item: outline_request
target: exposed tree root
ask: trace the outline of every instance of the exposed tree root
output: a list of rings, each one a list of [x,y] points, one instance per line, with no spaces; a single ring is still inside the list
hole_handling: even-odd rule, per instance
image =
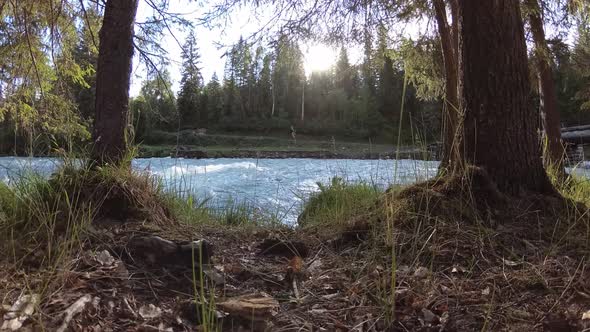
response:
[[[67,193],[71,203],[87,206],[94,210],[94,222],[113,222],[146,221],[151,224],[163,224],[176,223],[167,205],[156,178],[145,174],[137,173],[125,168],[106,168],[95,170],[65,168],[50,180],[50,184],[59,191]]]

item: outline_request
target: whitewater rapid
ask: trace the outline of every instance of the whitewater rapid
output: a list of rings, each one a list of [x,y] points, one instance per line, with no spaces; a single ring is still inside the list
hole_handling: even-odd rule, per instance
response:
[[[160,178],[166,190],[182,195],[192,194],[201,201],[206,200],[211,207],[222,209],[230,203],[243,203],[279,218],[284,222],[290,224],[295,222],[303,204],[310,194],[320,189],[316,183],[328,184],[333,177],[340,177],[349,182],[364,182],[384,188],[392,184],[407,184],[426,179],[436,174],[438,162],[434,161],[410,160],[292,159],[193,159],[171,158],[148,158],[133,160],[132,165],[135,170],[148,172]],[[62,163],[59,159],[45,158],[0,157],[0,180],[11,183],[16,180],[25,172],[35,172],[47,177]],[[575,171],[590,178],[590,171],[581,167]]]

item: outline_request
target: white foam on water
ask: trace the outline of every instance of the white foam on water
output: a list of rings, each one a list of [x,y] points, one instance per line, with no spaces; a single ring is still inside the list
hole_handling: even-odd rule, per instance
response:
[[[262,172],[269,169],[263,167],[259,167],[255,164],[251,162],[240,162],[224,164],[195,165],[191,165],[185,162],[180,164],[157,170],[156,171],[153,163],[150,168],[151,173],[159,175],[170,176],[198,174],[207,174],[221,172],[231,169],[235,169],[252,170]]]

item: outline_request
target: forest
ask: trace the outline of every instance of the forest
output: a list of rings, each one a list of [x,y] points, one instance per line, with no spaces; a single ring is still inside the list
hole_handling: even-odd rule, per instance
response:
[[[192,1],[170,0],[0,0],[0,215],[0,331],[550,331],[586,331],[590,329],[590,167],[583,153],[590,136],[590,4],[583,0],[322,0]],[[204,78],[209,47],[201,42],[244,15],[256,31],[224,42],[224,72]],[[333,64],[320,70],[305,70],[311,60],[303,47],[311,41],[336,50]],[[168,37],[182,49],[179,59],[170,58]],[[213,157],[205,152],[211,147],[231,152]],[[138,76],[141,81],[138,95],[130,94]],[[180,63],[180,77],[174,77],[173,63]],[[144,153],[161,147],[163,157]],[[177,8],[194,9],[191,14],[177,12]],[[573,161],[572,147],[582,155]],[[181,29],[187,38],[176,38]],[[433,143],[440,151],[427,150]]]
[[[172,85],[168,74],[156,75],[143,83],[140,95],[132,100],[131,107],[134,114],[144,114],[144,125],[136,133],[139,138],[154,130],[176,131],[181,122],[180,129],[206,128],[224,132],[251,132],[270,133],[280,131],[288,132],[291,125],[298,128],[299,132],[310,135],[334,135],[364,138],[381,136],[392,129],[399,120],[404,74],[400,61],[394,66],[393,51],[387,45],[386,33],[383,29],[376,48],[367,46],[365,62],[358,65],[351,64],[347,49],[342,47],[332,69],[312,72],[308,78],[305,73],[303,54],[298,44],[287,37],[279,37],[274,48],[268,51],[263,46],[252,47],[241,38],[228,52],[224,76],[221,83],[216,74],[205,84],[198,69],[199,57],[197,50],[197,42],[191,33],[183,48],[190,50],[183,59],[181,85],[178,96],[167,93]],[[440,105],[435,95],[418,98],[412,85],[406,92],[406,113],[424,112],[430,121],[428,132],[435,136],[438,123],[435,108]]]
[[[164,135],[190,129],[207,128],[209,132],[268,135],[289,133],[291,126],[303,135],[345,137],[363,141],[368,139],[393,143],[400,127],[406,144],[441,141],[441,109],[445,95],[445,69],[440,33],[428,31],[414,39],[397,34],[381,23],[376,29],[366,29],[355,50],[362,50],[362,58],[351,64],[348,48],[341,46],[331,68],[305,74],[304,56],[296,35],[285,34],[265,43],[241,38],[226,50],[223,77],[213,76],[206,82],[201,73],[199,42],[188,22],[178,23],[190,31],[182,44],[180,91],[174,92],[163,47],[141,35],[147,33],[163,33],[164,14],[142,24],[136,40],[140,62],[146,62],[147,74],[142,83],[140,93],[130,100],[134,142],[161,145],[163,137],[174,141],[173,135]],[[6,10],[7,19],[2,22],[3,58],[2,81],[2,134],[0,140],[0,152],[7,155],[50,154],[57,147],[67,145],[76,151],[88,146],[94,117],[98,35],[102,12],[95,6],[69,6],[63,9],[57,21],[53,22],[43,6],[32,6],[29,20],[39,21],[39,25],[29,31],[17,11]],[[588,33],[584,24],[556,5],[544,14],[543,21],[558,31],[552,39],[544,40],[544,53],[535,50],[533,38],[529,35],[529,64],[541,57],[547,57],[555,92],[553,99],[564,127],[590,123],[588,108]],[[405,87],[404,108],[406,122],[399,127],[401,99]],[[534,87],[538,85],[536,70],[531,64],[530,71]],[[10,34],[26,33],[15,41]],[[539,89],[532,88],[531,92],[539,99]],[[415,15],[435,15],[426,11]],[[531,34],[532,26],[529,22],[527,34]]]

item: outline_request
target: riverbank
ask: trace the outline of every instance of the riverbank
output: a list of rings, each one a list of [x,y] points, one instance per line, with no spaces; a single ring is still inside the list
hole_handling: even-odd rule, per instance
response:
[[[417,148],[404,147],[397,151],[393,148],[386,149],[381,147],[378,151],[372,151],[367,147],[360,150],[356,149],[341,148],[340,150],[336,151],[318,149],[314,150],[291,149],[264,147],[253,149],[249,148],[213,147],[208,148],[189,146],[145,146],[143,145],[139,147],[138,157],[142,158],[165,157],[178,157],[195,159],[216,158],[244,158],[267,159],[309,158],[314,159],[397,159],[406,159],[429,160],[433,155]]]
[[[330,137],[302,136],[296,139],[274,136],[234,135],[222,134],[201,134],[195,131],[186,130],[178,133],[156,132],[140,144],[138,153],[140,157],[162,157],[205,158],[269,158],[274,159],[297,158],[332,159],[393,159],[397,156],[403,159],[423,159],[434,160],[436,149],[424,147],[403,145],[398,148],[395,144],[382,142],[375,143],[370,140],[362,141]]]
[[[392,188],[384,193],[366,185],[349,185],[337,179],[308,200],[298,227],[289,227],[237,210],[216,215],[191,198],[168,195],[152,177],[107,167],[95,172],[63,169],[49,181],[40,179],[11,187],[1,187],[0,248],[7,254],[0,257],[0,288],[2,327],[10,329],[82,330],[199,331],[290,331],[313,330],[342,331],[470,331],[519,329],[525,331],[575,331],[589,328],[590,270],[587,264],[590,230],[587,205],[590,189],[577,181],[558,187],[565,200],[554,197],[531,197],[494,201],[498,197],[491,187],[476,188],[486,196],[484,208],[461,194],[465,182],[455,178],[444,182],[431,181],[404,188]]]

